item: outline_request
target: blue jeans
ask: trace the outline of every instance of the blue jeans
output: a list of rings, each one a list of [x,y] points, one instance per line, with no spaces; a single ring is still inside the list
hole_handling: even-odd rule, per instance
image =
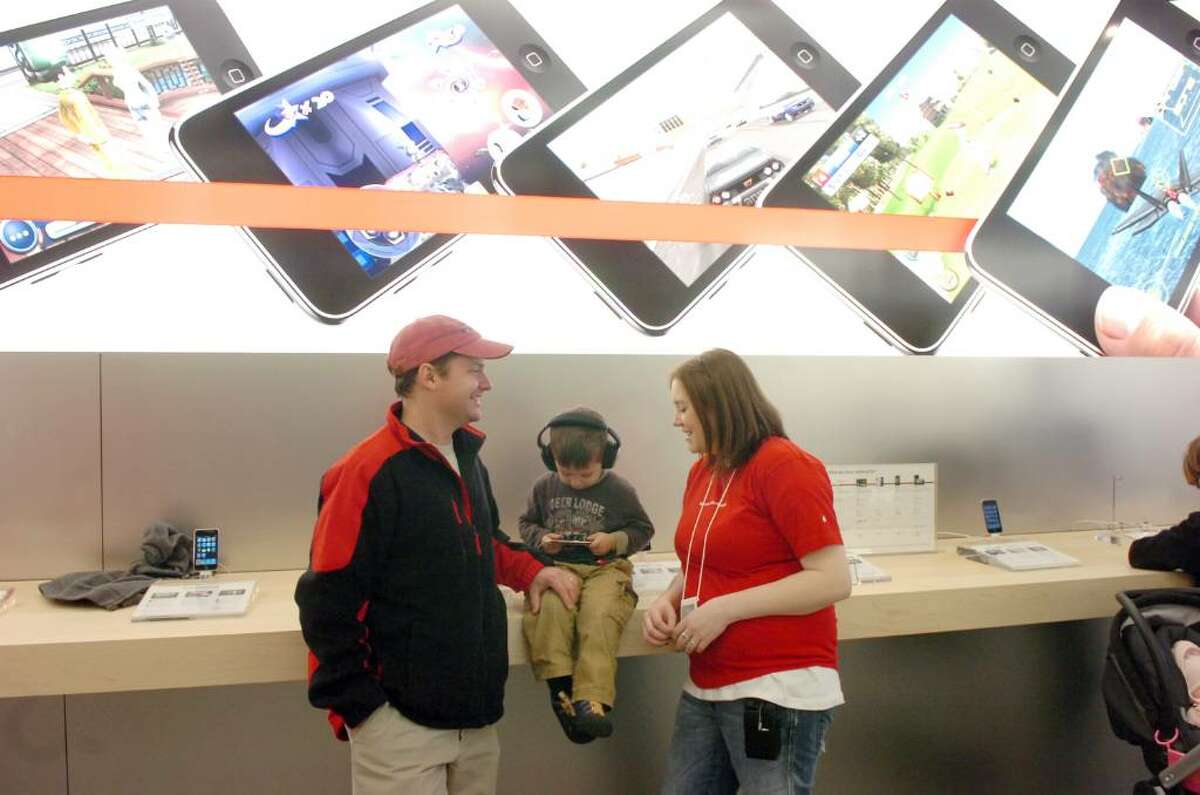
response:
[[[745,795],[809,795],[812,791],[818,757],[823,749],[824,738],[831,721],[831,710],[813,711],[783,709],[782,750],[777,760],[748,759],[746,755],[743,725],[745,701],[706,702],[683,693],[676,716],[663,795],[733,795],[739,791]]]

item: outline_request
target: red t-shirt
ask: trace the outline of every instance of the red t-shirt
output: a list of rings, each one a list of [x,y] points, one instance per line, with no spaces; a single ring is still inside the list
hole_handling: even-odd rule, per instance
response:
[[[699,595],[700,605],[713,598],[770,583],[804,570],[799,559],[823,547],[843,544],[833,507],[832,487],[822,462],[785,438],[773,437],[765,441],[746,464],[736,472],[731,482],[701,459],[690,470],[675,539],[676,552],[686,569],[683,598]],[[702,653],[690,655],[691,680],[702,689],[721,687],[777,672],[815,666],[837,668],[836,615],[832,605],[805,616],[766,616],[734,623]],[[715,507],[729,482],[722,508]],[[707,530],[707,553],[703,552]],[[688,566],[689,541],[692,557]]]

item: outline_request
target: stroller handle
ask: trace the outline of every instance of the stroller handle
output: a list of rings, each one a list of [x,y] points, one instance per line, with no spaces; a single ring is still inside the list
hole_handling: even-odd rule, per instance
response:
[[[1134,624],[1146,642],[1145,644],[1155,669],[1158,689],[1157,698],[1161,701],[1166,701],[1168,697],[1166,690],[1167,674],[1173,663],[1167,660],[1160,646],[1156,641],[1154,632],[1134,600],[1144,594],[1137,592],[1118,592],[1115,597],[1122,609]]]

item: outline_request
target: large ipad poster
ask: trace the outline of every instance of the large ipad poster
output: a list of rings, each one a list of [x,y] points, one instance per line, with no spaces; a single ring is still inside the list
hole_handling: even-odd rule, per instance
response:
[[[201,109],[220,108],[222,139],[203,146],[250,170],[275,169],[280,190],[326,190],[439,195],[438,200],[501,191],[494,164],[551,124],[555,132],[528,166],[575,178],[600,201],[631,200],[756,216],[759,201],[797,162],[821,162],[812,178],[837,212],[980,217],[1005,186],[1057,100],[984,34],[945,12],[943,0],[808,2],[801,0],[545,2],[462,0],[277,4],[248,0],[148,0],[95,12],[72,0],[6,4],[0,36],[0,175],[134,181],[141,187],[196,178],[202,170],[170,131]],[[686,355],[721,346],[747,355],[904,357],[868,314],[784,245],[750,245],[727,271],[729,243],[673,241],[661,234],[642,241],[673,276],[671,290],[709,286],[668,331],[651,336],[624,315],[598,270],[583,268],[553,237],[465,234],[437,246],[405,220],[296,233],[297,246],[332,235],[330,280],[349,279],[373,300],[348,317],[315,319],[289,277],[297,268],[238,227],[151,223],[121,231],[63,213],[41,219],[14,203],[0,216],[0,352],[380,353],[401,325],[425,314],[450,314],[527,354]],[[1111,284],[1130,287],[1179,316],[1193,281],[1200,227],[1200,146],[1196,139],[1200,77],[1190,63],[1132,22],[1118,29],[1096,74],[1012,211],[1015,219]],[[975,306],[954,328],[935,355],[979,357],[1082,357],[1077,345],[1009,295],[981,286]],[[1084,63],[1109,26],[1114,4],[997,1],[1037,38],[1075,63]],[[895,258],[864,257],[864,267],[894,268],[949,304],[959,305],[973,275],[964,256],[892,248]],[[215,82],[232,58],[194,7],[222,15],[265,75],[261,81],[220,96]],[[887,91],[851,120],[817,91],[831,62],[865,86],[884,73]],[[557,124],[573,108],[550,96],[558,67],[586,88],[587,110]],[[827,153],[810,151],[831,124],[845,131]],[[115,188],[114,206],[145,208]],[[911,45],[927,26],[938,34]],[[905,48],[918,54],[890,67]]]
[[[1010,209],[1011,217],[1111,284],[1137,289],[1165,302],[1177,301],[1180,289],[1190,283],[1195,269],[1200,225],[1200,68],[1129,19],[1122,23],[1071,112]]]

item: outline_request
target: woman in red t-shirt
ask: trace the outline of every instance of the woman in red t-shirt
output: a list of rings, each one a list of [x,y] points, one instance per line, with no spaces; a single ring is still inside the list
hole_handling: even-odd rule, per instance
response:
[[[844,702],[837,670],[836,617],[832,605],[850,594],[849,571],[833,506],[831,485],[823,464],[786,438],[778,411],[765,397],[743,359],[719,348],[687,361],[672,374],[670,386],[676,421],[691,451],[700,455],[688,475],[675,542],[683,572],[646,612],[642,633],[649,643],[678,649],[690,655],[690,670],[677,712],[664,793],[811,792],[817,763],[833,708]]]

